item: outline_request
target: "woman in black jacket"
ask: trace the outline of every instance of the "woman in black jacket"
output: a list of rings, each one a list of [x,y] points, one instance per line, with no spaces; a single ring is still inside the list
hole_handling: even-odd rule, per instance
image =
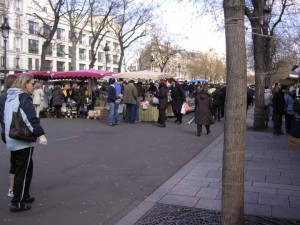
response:
[[[168,89],[165,83],[161,80],[159,83],[159,90],[157,94],[155,94],[155,98],[156,96],[159,100],[158,108],[159,112],[159,116],[158,121],[159,127],[165,127],[165,118],[166,120],[165,112],[167,107],[168,101]]]

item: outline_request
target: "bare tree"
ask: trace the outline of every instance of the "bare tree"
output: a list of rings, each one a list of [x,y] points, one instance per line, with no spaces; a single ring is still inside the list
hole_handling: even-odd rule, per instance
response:
[[[117,8],[118,7],[118,3],[113,1],[107,0],[109,1],[94,2],[91,6],[91,11],[90,22],[92,39],[90,43],[91,49],[91,58],[89,66],[89,68],[93,68],[97,59],[97,54],[99,47],[101,43],[105,37],[109,32],[108,28],[112,22],[114,17],[112,16],[113,10]]]
[[[225,23],[226,45],[227,89],[226,94],[225,130],[224,139],[223,167],[222,186],[222,200],[221,223],[224,225],[240,225],[244,224],[244,159],[245,147],[246,125],[246,53],[244,21],[244,10],[245,4],[244,0],[223,0]]]
[[[89,20],[90,14],[91,5],[94,3],[94,0],[65,0],[65,9],[66,13],[64,17],[68,21],[70,29],[72,47],[70,52],[68,48],[68,53],[71,57],[71,68],[68,69],[71,70],[76,70],[77,61],[76,57],[77,57],[76,51],[77,49],[77,45],[79,41],[82,37],[83,31],[87,25]]]
[[[122,65],[125,51],[132,43],[146,35],[146,25],[151,21],[152,17],[153,3],[147,5],[144,3],[136,3],[136,1],[130,0],[121,0],[119,9],[118,7],[118,12],[114,21],[111,27],[115,34],[119,42],[120,46],[120,57],[118,65],[118,70],[120,73]]]
[[[55,1],[51,0],[48,0],[49,5],[53,14],[54,19],[44,18],[37,14],[39,13],[34,13],[34,14],[42,23],[42,31],[41,29],[39,33],[38,31],[38,36],[42,37],[45,40],[42,46],[41,61],[41,65],[40,69],[41,71],[46,70],[46,55],[47,49],[50,45],[51,47],[51,42],[57,29],[59,21],[62,15],[62,6],[64,5],[65,1],[66,0],[59,0]]]

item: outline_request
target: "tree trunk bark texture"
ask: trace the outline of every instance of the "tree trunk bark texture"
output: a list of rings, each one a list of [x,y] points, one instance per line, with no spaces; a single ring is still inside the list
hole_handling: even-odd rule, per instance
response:
[[[246,107],[247,103],[246,98],[246,89],[247,85],[246,74],[246,56],[245,37],[244,14],[244,8],[245,4],[244,0],[223,0],[225,20],[226,45],[227,81],[226,100],[224,144],[223,163],[222,190],[222,199],[221,222],[224,225],[244,225],[244,161],[245,147],[246,125]]]
[[[264,57],[265,53],[264,38],[262,35],[257,35],[262,32],[260,32],[260,28],[258,27],[253,26],[252,30],[253,36],[252,34],[253,42],[254,53],[255,69],[255,102],[254,117],[254,121],[253,128],[256,130],[264,130],[265,128],[264,107],[264,98],[265,76],[266,78],[265,61]]]

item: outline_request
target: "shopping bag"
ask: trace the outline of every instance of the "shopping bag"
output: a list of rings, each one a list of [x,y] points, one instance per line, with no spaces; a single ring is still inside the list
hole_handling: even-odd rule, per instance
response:
[[[155,96],[152,100],[152,104],[158,105],[159,103],[159,99],[156,97]]]
[[[186,114],[186,111],[183,103],[181,110],[181,114]]]
[[[187,112],[190,112],[191,111],[190,107],[187,102],[184,102],[183,104],[185,108],[186,113]]]

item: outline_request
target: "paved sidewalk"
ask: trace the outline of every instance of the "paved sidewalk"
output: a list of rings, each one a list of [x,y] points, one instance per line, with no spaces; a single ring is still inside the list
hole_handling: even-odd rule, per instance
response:
[[[248,129],[247,134],[245,162],[245,214],[300,220],[300,149],[288,145],[288,135],[273,136],[271,128],[268,131],[258,132]],[[222,164],[223,142],[223,133],[153,193],[134,209],[117,223],[117,225],[133,225],[150,210],[157,204],[165,204],[221,211]],[[253,107],[248,111],[247,126],[251,127],[253,123]]]

